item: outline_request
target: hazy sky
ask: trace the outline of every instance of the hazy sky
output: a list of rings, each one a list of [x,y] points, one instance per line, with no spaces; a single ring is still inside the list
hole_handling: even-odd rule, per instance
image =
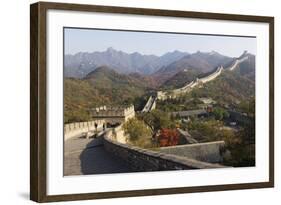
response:
[[[153,54],[159,56],[167,52],[177,50],[192,53],[199,51],[205,52],[209,52],[213,50],[227,56],[236,57],[240,56],[244,50],[256,55],[256,38],[246,37],[215,36],[205,35],[183,34],[156,33],[146,32],[116,31],[88,29],[77,29],[65,28],[65,54],[74,54],[78,52],[85,52],[104,51],[109,47],[129,53],[138,52],[142,54]]]

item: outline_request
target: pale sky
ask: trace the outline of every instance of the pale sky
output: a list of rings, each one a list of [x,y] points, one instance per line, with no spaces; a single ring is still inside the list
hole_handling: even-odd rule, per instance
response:
[[[204,52],[216,51],[224,55],[232,57],[238,57],[246,50],[256,56],[256,37],[244,37],[222,36],[216,36],[192,34],[181,34],[161,33],[143,32],[119,31],[88,29],[65,28],[64,32],[65,40],[65,54],[74,54],[80,52],[85,52],[104,51],[109,47],[129,53],[138,52],[142,54],[153,54],[159,56],[167,52],[170,52],[176,50],[192,53],[199,51]]]

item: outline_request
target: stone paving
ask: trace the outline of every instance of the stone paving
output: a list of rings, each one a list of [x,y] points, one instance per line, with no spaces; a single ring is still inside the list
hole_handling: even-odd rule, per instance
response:
[[[95,139],[77,138],[66,140],[64,146],[64,176],[75,175],[97,174],[118,173],[131,172],[130,168],[124,161],[108,152],[104,148],[101,137]]]

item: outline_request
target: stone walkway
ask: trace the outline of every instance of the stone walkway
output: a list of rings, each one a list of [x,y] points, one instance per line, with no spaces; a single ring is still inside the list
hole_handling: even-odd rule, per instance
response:
[[[118,173],[131,172],[130,167],[122,160],[108,152],[104,148],[101,138],[94,139],[77,138],[73,139],[65,140],[64,149],[64,176],[75,175],[98,174],[114,173]]]

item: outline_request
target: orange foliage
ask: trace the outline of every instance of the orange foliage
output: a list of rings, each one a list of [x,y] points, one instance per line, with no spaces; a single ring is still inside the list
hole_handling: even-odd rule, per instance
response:
[[[160,146],[160,147],[171,146],[177,145],[179,140],[179,134],[176,129],[161,129],[160,132],[160,136],[159,134],[158,139]]]

